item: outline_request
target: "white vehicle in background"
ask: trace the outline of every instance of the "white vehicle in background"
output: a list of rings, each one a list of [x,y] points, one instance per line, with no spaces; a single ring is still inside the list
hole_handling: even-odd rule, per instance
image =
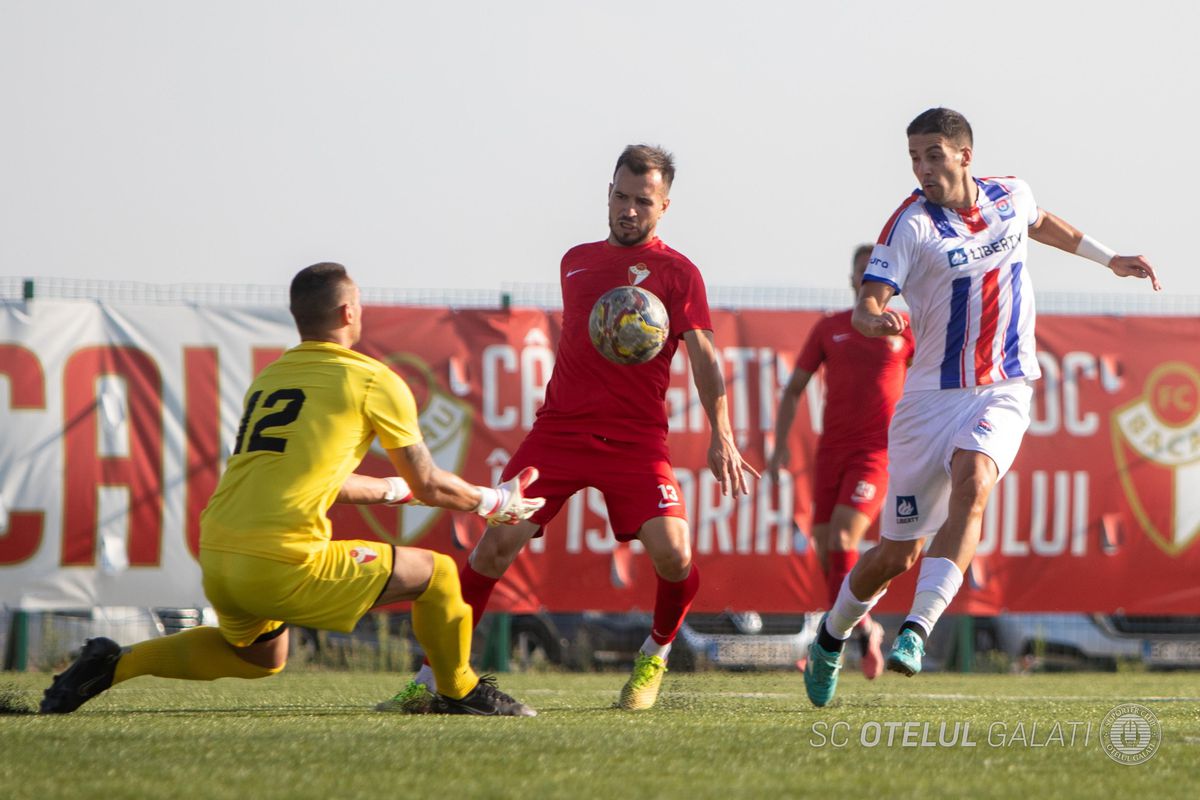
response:
[[[1153,669],[1200,668],[1200,616],[1136,616],[1091,614],[1004,614],[981,622],[985,627],[991,627],[997,648],[1015,659],[1030,660],[1033,669],[1072,669],[1087,668],[1115,670],[1119,663],[1138,661]]]

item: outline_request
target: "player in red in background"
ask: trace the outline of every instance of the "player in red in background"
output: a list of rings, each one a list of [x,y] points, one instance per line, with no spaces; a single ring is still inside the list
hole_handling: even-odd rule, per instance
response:
[[[563,300],[562,333],[544,403],[531,430],[506,467],[504,475],[515,475],[527,465],[536,465],[541,475],[526,492],[546,499],[545,506],[522,525],[489,528],[460,572],[463,596],[480,620],[495,585],[528,541],[539,534],[572,494],[589,486],[603,492],[612,529],[619,541],[641,540],[654,565],[658,582],[652,629],[637,658],[632,675],[621,692],[618,707],[630,710],[650,708],[655,702],[671,645],[699,587],[699,569],[693,564],[685,509],[670,461],[667,443],[668,422],[664,401],[673,357],[681,340],[686,344],[694,381],[713,432],[707,460],[724,493],[747,493],[746,466],[732,438],[722,372],[715,349],[704,283],[696,266],[656,237],[656,225],[668,206],[674,168],[672,156],[661,148],[629,145],[619,157],[608,193],[608,239],[571,248],[562,259],[560,272]],[[670,317],[669,337],[661,353],[643,365],[616,365],[599,354],[590,341],[587,322],[594,303],[607,290],[632,283],[660,298]],[[405,690],[379,707],[419,712],[433,679],[424,667]]]
[[[858,560],[858,546],[883,505],[887,480],[887,431],[894,407],[901,396],[907,366],[914,352],[912,332],[906,328],[900,335],[874,338],[864,336],[851,325],[852,309],[822,318],[812,330],[796,362],[794,372],[780,399],[775,428],[775,447],[767,468],[773,478],[789,463],[790,454],[787,443],[799,399],[812,376],[823,363],[825,370],[826,400],[814,474],[813,543],[826,579],[827,597],[831,608],[843,582]],[[879,676],[883,669],[882,626],[867,615],[856,628],[862,651],[862,671],[869,680]],[[874,246],[866,243],[855,250],[850,283],[856,297]]]

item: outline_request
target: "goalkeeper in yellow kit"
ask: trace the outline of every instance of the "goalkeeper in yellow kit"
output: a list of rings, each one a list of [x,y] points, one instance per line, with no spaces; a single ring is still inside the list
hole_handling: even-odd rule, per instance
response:
[[[288,650],[288,624],[348,632],[370,608],[411,600],[413,629],[436,674],[438,693],[430,708],[441,713],[532,716],[535,711],[498,690],[491,679],[480,679],[468,665],[473,613],[461,598],[457,567],[448,556],[421,549],[391,546],[375,541],[332,541],[327,510],[332,503],[398,503],[411,501],[480,514],[496,525],[527,519],[544,501],[523,496],[522,490],[537,477],[533,469],[496,488],[474,486],[435,466],[420,434],[414,397],[402,379],[383,363],[348,349],[361,338],[362,312],[358,289],[341,265],[323,262],[304,269],[292,279],[290,305],[302,342],[261,372],[247,392],[234,450],[219,484],[201,518],[200,560],[204,590],[218,616],[219,628],[202,627],[122,648],[109,638],[89,639],[76,661],[45,690],[41,713],[69,713],[114,684],[142,675],[198,680],[267,677],[284,669]],[[377,435],[400,476],[382,479],[352,473]]]

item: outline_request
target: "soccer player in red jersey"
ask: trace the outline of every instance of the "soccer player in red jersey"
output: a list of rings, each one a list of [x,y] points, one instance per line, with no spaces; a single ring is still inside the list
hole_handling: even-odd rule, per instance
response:
[[[912,332],[906,328],[900,335],[875,338],[864,337],[851,324],[852,309],[822,318],[812,330],[796,362],[794,372],[780,399],[775,428],[775,447],[767,468],[773,477],[789,462],[788,438],[800,396],[819,366],[825,366],[826,401],[814,475],[813,544],[826,577],[827,596],[831,608],[843,581],[857,562],[859,544],[881,509],[887,480],[887,431],[894,407],[901,396],[907,365],[914,353]],[[869,680],[883,672],[882,627],[867,615],[856,628],[862,648],[861,668]],[[874,246],[866,243],[855,250],[850,283],[856,297]]]
[[[460,573],[463,595],[479,620],[498,581],[531,537],[537,536],[573,493],[590,486],[603,492],[613,532],[620,541],[640,540],[653,563],[658,581],[652,628],[616,705],[632,711],[654,705],[672,642],[699,588],[699,570],[692,562],[689,528],[681,494],[673,472],[667,445],[668,421],[664,402],[672,360],[681,339],[686,345],[694,381],[713,432],[707,460],[724,493],[748,493],[745,471],[752,472],[735,445],[729,420],[723,377],[714,343],[704,283],[698,268],[655,236],[657,223],[670,204],[669,194],[675,171],[672,156],[659,147],[628,146],[618,159],[608,194],[608,239],[574,247],[563,256],[560,269],[564,311],[554,370],[534,426],[503,471],[511,476],[534,464],[541,474],[526,493],[545,498],[545,506],[521,525],[488,528]],[[671,323],[667,341],[659,355],[639,366],[610,363],[591,345],[587,322],[595,301],[609,289],[632,283],[656,295],[667,309]],[[398,696],[382,705],[417,711],[430,678],[424,669]]]

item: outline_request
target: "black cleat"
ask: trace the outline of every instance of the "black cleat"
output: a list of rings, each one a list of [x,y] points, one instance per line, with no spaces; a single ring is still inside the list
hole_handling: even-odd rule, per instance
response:
[[[112,684],[116,666],[122,654],[121,647],[111,639],[100,637],[87,640],[79,656],[64,672],[55,676],[52,684],[44,693],[40,708],[41,714],[58,714],[74,712],[81,705],[109,688]]]
[[[535,710],[497,689],[495,676],[483,675],[473,690],[464,697],[456,700],[440,694],[436,695],[432,704],[431,712],[441,714],[464,714],[484,716],[513,716],[532,717],[538,714]]]

